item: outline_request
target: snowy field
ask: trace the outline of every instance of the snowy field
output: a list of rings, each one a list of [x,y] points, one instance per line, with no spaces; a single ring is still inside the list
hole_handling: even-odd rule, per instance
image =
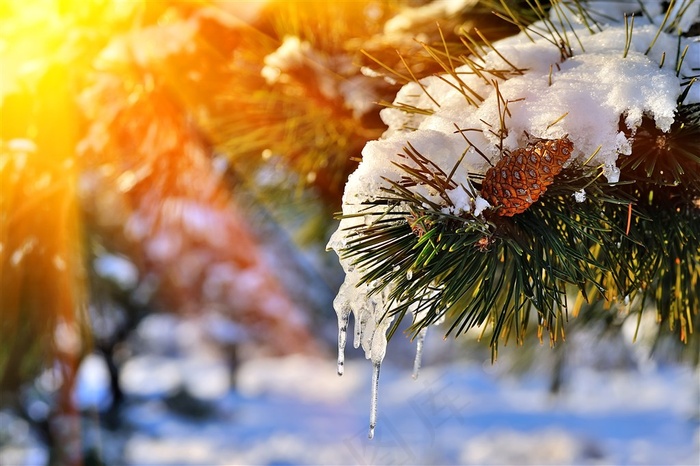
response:
[[[199,452],[216,451],[216,455],[192,461],[244,464],[698,464],[699,452],[697,416],[697,390],[692,390],[694,377],[690,371],[678,368],[646,373],[601,373],[576,371],[571,390],[560,398],[552,398],[547,392],[547,380],[528,375],[522,379],[499,379],[490,367],[457,364],[426,369],[414,383],[409,372],[386,367],[380,387],[379,421],[374,440],[367,440],[367,427],[370,369],[367,364],[350,363],[343,380],[334,375],[333,363],[292,358],[272,362],[268,367],[248,367],[241,376],[242,393],[231,394],[226,402],[233,415],[232,423],[222,428],[218,440],[203,434],[199,440],[190,440]],[[134,464],[146,459],[151,447],[178,442],[144,438],[130,450]]]
[[[551,370],[540,366],[515,377],[506,362],[455,362],[452,356],[443,356],[440,363],[429,356],[447,346],[454,350],[456,342],[443,342],[438,332],[427,336],[425,364],[417,380],[411,379],[410,344],[397,341],[402,361],[388,359],[381,372],[378,422],[374,440],[367,439],[372,364],[363,359],[348,359],[344,377],[337,377],[334,355],[323,358],[295,357],[246,361],[233,374],[224,354],[200,344],[204,325],[156,314],[142,322],[138,333],[143,337],[162,335],[131,358],[124,367],[122,383],[128,396],[116,427],[106,427],[106,415],[87,412],[82,442],[110,464],[151,465],[288,465],[549,464],[565,465],[597,464],[700,465],[699,389],[697,372],[685,366],[660,366],[649,362],[624,369],[597,369],[578,355],[566,369],[566,385],[557,396],[550,394]],[[15,417],[12,430],[4,413],[0,465],[44,465],[47,455],[44,447],[30,436]],[[105,367],[100,359],[92,356],[84,363],[76,399],[85,408],[100,406],[107,399]],[[550,355],[551,349],[544,347],[537,350]]]
[[[350,361],[344,378],[336,376],[334,361],[293,357],[245,364],[238,378],[239,387],[217,400],[214,418],[196,423],[174,415],[157,399],[135,404],[127,414],[136,430],[126,443],[124,452],[127,464],[338,464],[698,464],[700,452],[697,375],[684,368],[651,369],[648,373],[634,372],[599,373],[588,370],[575,371],[568,392],[556,399],[548,393],[548,378],[530,375],[520,379],[499,377],[490,366],[457,364],[425,368],[417,381],[412,381],[410,371],[385,366],[380,387],[379,423],[373,441],[367,438],[371,367],[364,361]]]

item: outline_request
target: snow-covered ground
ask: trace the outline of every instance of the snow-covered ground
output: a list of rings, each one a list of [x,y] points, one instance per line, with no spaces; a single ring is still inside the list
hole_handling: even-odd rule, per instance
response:
[[[337,378],[332,362],[293,358],[245,366],[240,376],[240,390],[225,398],[232,417],[222,425],[218,436],[210,437],[205,433],[190,442],[211,455],[199,461],[222,461],[228,464],[697,464],[700,460],[697,415],[698,406],[697,375],[684,368],[668,368],[647,373],[631,372],[598,373],[588,370],[574,371],[569,391],[555,399],[548,392],[548,377],[529,375],[522,378],[500,378],[491,367],[473,363],[426,367],[416,381],[411,380],[410,370],[388,366],[383,369],[378,424],[374,440],[367,439],[367,430],[370,366],[360,361],[349,362],[344,378]],[[136,464],[149,458],[150,447],[178,442],[172,438],[164,441],[154,437],[129,444],[126,455]]]
[[[127,464],[323,464],[327,465],[376,464],[698,464],[700,457],[697,374],[682,366],[645,371],[601,372],[574,369],[568,390],[557,398],[548,393],[548,376],[531,374],[520,378],[503,378],[489,365],[456,363],[425,368],[416,382],[411,379],[410,368],[384,367],[380,389],[379,421],[374,440],[367,439],[370,366],[364,361],[349,361],[344,377],[336,376],[334,361],[292,357],[246,363],[238,375],[238,387],[216,401],[212,418],[194,422],[173,414],[159,398],[132,405],[127,416],[135,430],[125,444],[124,453]]]
[[[557,395],[550,394],[551,371],[541,365],[516,377],[505,359],[495,364],[445,355],[435,358],[436,349],[451,347],[454,354],[458,343],[442,341],[438,331],[428,335],[426,360],[417,381],[411,378],[410,355],[386,360],[381,375],[378,423],[374,439],[367,439],[372,365],[361,359],[348,359],[343,377],[337,377],[334,357],[314,358],[303,356],[248,360],[233,373],[226,354],[200,342],[207,321],[182,321],[172,316],[154,315],[143,321],[137,333],[152,343],[132,345],[138,349],[124,366],[122,382],[127,395],[117,427],[104,427],[106,414],[85,416],[84,447],[95,449],[107,464],[152,465],[274,465],[319,464],[327,465],[448,464],[611,464],[690,465],[700,464],[700,390],[697,371],[685,366],[646,364],[603,370],[576,356],[566,368],[566,387]],[[30,433],[25,424],[2,412],[0,464],[33,466],[45,463],[46,450]],[[83,407],[100,405],[106,393],[107,374],[100,358],[92,356],[84,363],[76,398]],[[409,348],[398,335],[393,354]],[[547,358],[553,350],[543,347],[539,356]],[[150,339],[155,328],[160,338]]]

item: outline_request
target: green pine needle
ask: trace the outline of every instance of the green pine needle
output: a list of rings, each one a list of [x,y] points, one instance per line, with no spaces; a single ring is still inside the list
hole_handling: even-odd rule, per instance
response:
[[[606,183],[599,167],[571,166],[561,172],[538,201],[518,215],[503,218],[488,210],[478,217],[469,212],[445,213],[454,207],[449,194],[453,189],[463,189],[475,199],[484,175],[471,174],[468,186],[457,185],[453,178],[459,163],[447,174],[409,144],[395,165],[404,172],[400,180],[387,180],[380,197],[366,203],[365,222],[350,229],[342,258],[352,260],[373,292],[389,291],[389,310],[395,317],[388,336],[392,336],[407,313],[415,316],[410,331],[415,337],[424,328],[446,318],[446,335],[460,335],[476,327],[490,329],[492,354],[496,358],[499,342],[524,342],[529,326],[536,324],[541,339],[547,334],[552,345],[563,338],[570,309],[575,316],[601,306],[634,315],[652,304],[663,327],[687,343],[700,325],[700,299],[697,294],[700,276],[700,105],[682,105],[695,76],[686,76],[675,122],[668,133],[661,132],[646,116],[635,134],[628,134],[633,143],[631,156],[619,156],[620,182]],[[546,7],[537,0],[524,0],[534,18],[526,19],[515,6],[502,1],[496,15],[521,29],[529,37],[541,35],[561,49],[563,59],[572,56],[571,40],[578,40],[572,26],[551,21]],[[448,68],[464,64],[498,91],[498,81],[523,72],[512,66],[504,70],[486,70],[478,64],[480,57],[494,49],[488,38],[464,36],[461,43],[473,55],[462,57],[443,43],[442,47],[423,46],[430,56],[460,84],[459,76]],[[585,13],[580,2],[556,3],[551,9],[577,8],[592,35],[600,29],[591,13]],[[501,127],[490,130],[501,139],[506,132],[507,100],[501,104]],[[418,185],[438,194],[429,199],[415,192]],[[462,87],[467,106],[480,99]],[[532,20],[543,20],[546,30],[530,28]],[[629,21],[625,50],[627,54],[633,28]],[[586,200],[578,203],[573,194],[585,191]],[[457,129],[469,144],[467,129]]]

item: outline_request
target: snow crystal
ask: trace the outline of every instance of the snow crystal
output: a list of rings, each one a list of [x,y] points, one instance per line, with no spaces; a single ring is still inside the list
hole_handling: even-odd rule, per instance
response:
[[[474,214],[476,216],[480,216],[483,211],[491,206],[489,202],[480,196],[478,196],[475,202],[473,215]]]
[[[533,25],[541,34],[520,34],[494,43],[495,50],[473,60],[484,70],[511,70],[505,79],[484,73],[476,74],[467,64],[456,69],[460,82],[452,75],[426,77],[419,83],[407,83],[397,94],[393,106],[382,110],[380,116],[388,128],[380,140],[368,142],[362,152],[362,162],[348,180],[343,197],[343,219],[327,246],[341,255],[347,243],[346,235],[363,221],[351,215],[361,212],[366,215],[379,212],[380,207],[368,207],[367,202],[381,195],[389,180],[398,181],[404,173],[395,163],[412,163],[401,155],[409,144],[447,173],[455,172],[451,180],[459,187],[448,192],[451,205],[421,184],[408,188],[454,213],[468,212],[477,217],[492,206],[480,196],[470,195],[469,173],[483,173],[502,156],[501,149],[511,151],[524,146],[529,137],[556,139],[566,136],[575,144],[569,163],[601,166],[609,183],[618,181],[617,157],[631,153],[631,140],[644,117],[652,119],[660,131],[668,131],[674,121],[677,103],[686,83],[700,65],[700,43],[696,38],[658,31],[664,15],[659,2],[646,1],[643,5],[651,20],[644,16],[636,17],[629,45],[619,2],[591,2],[587,4],[599,14],[600,28],[590,32],[573,10],[564,21],[573,56],[567,56],[541,23]],[[366,357],[378,366],[386,352],[386,332],[390,325],[384,296],[392,290],[390,285],[381,293],[370,294],[372,286],[360,284],[363,271],[341,256],[346,278],[334,303],[342,327],[348,311],[355,315],[356,347],[361,341]],[[697,18],[697,3],[687,8],[676,25],[687,29]],[[700,103],[700,86],[692,86],[683,104]],[[677,69],[677,55],[687,47],[685,59]],[[639,2],[631,2],[623,10],[639,10]],[[428,112],[405,112],[406,107],[422,108]],[[578,202],[585,200],[585,191],[575,195]],[[497,132],[503,118],[506,134]],[[503,102],[508,106],[508,116],[504,119]],[[624,132],[619,129],[621,120],[626,128]],[[339,334],[339,343],[344,342],[344,336]]]
[[[586,193],[584,189],[582,189],[578,191],[573,194],[575,200],[580,203],[585,201],[586,197]]]

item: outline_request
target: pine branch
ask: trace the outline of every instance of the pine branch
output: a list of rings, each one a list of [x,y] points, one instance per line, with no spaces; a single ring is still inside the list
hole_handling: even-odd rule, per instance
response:
[[[537,198],[501,216],[498,208],[474,213],[476,199],[488,174],[470,174],[466,187],[455,182],[453,176],[461,160],[447,173],[409,143],[395,165],[404,173],[397,179],[384,179],[385,187],[360,212],[366,221],[347,230],[347,242],[340,259],[351,261],[373,293],[388,292],[390,302],[384,308],[394,316],[390,338],[408,313],[414,317],[410,332],[416,337],[428,326],[447,319],[446,335],[460,335],[475,327],[490,328],[490,345],[495,359],[499,344],[513,339],[522,344],[530,325],[535,323],[541,340],[546,332],[552,345],[563,338],[570,309],[575,316],[601,305],[631,313],[641,312],[649,302],[656,306],[658,319],[685,343],[700,323],[697,292],[700,264],[698,235],[700,218],[700,105],[683,105],[696,76],[680,76],[682,88],[675,121],[667,133],[657,128],[652,118],[645,116],[633,135],[620,120],[620,128],[632,143],[632,154],[618,156],[619,182],[609,184],[602,175],[602,167],[587,166],[597,152],[583,165],[575,163],[562,170],[544,191],[537,185]],[[496,95],[500,120],[484,129],[457,129],[467,143],[494,167],[494,163],[466,138],[467,131],[481,131],[495,136],[502,160],[513,157],[502,144],[508,133],[509,103],[500,92],[500,82],[523,72],[502,56],[487,38],[465,36],[462,41],[471,56],[461,56],[445,45],[424,48],[444,72],[442,79],[465,96],[466,107],[479,104],[455,67],[461,65],[488,84]],[[519,26],[528,37],[542,36],[561,51],[561,61],[572,56],[572,41],[578,41],[582,53],[581,30],[594,35],[602,29],[597,15],[580,13],[588,29],[575,28],[562,8],[580,9],[580,2],[554,5],[554,16],[537,0],[526,2],[541,24],[536,30],[503,2],[501,17]],[[461,188],[471,196],[471,211],[457,211],[451,196]],[[489,69],[483,65],[486,54],[503,58],[509,69]],[[631,21],[627,23],[623,56],[629,53],[634,31]],[[511,166],[498,174],[504,179],[515,171]],[[565,111],[548,129],[570,115]],[[677,71],[684,53],[678,52]],[[515,197],[518,192],[514,187],[508,194]],[[422,113],[420,109],[411,108],[409,113]],[[567,299],[579,295],[571,304]]]
[[[507,336],[514,327],[517,341],[524,339],[531,309],[537,311],[539,330],[548,332],[552,342],[557,341],[567,309],[566,285],[573,285],[588,297],[591,287],[603,296],[606,290],[601,271],[612,275],[616,284],[628,294],[637,284],[627,272],[631,266],[624,256],[612,251],[624,232],[618,220],[626,211],[631,198],[623,191],[601,182],[591,184],[595,170],[571,169],[562,174],[562,180],[526,212],[513,218],[473,216],[470,212],[457,215],[445,213],[442,205],[429,200],[407,187],[430,186],[449,206],[449,191],[457,188],[444,172],[428,166],[426,157],[409,146],[404,151],[420,168],[397,164],[406,173],[398,183],[389,181],[383,196],[369,203],[365,215],[377,219],[353,228],[344,255],[364,271],[362,283],[375,284],[374,293],[391,286],[391,313],[399,317],[393,330],[407,313],[419,313],[425,317],[415,322],[411,330],[415,336],[423,328],[446,316],[451,324],[446,333],[458,335],[473,327],[489,323],[495,329],[491,343],[495,355],[499,338]],[[591,200],[580,204],[573,199],[573,194],[586,186]],[[474,176],[473,183],[478,186],[479,180]]]
[[[700,184],[700,104],[678,106],[678,115],[669,132],[665,133],[659,130],[651,119],[645,117],[633,138],[632,154],[628,156],[622,156],[620,166],[630,179],[650,183],[654,185],[695,185]],[[621,121],[620,126],[622,131],[625,124]]]

